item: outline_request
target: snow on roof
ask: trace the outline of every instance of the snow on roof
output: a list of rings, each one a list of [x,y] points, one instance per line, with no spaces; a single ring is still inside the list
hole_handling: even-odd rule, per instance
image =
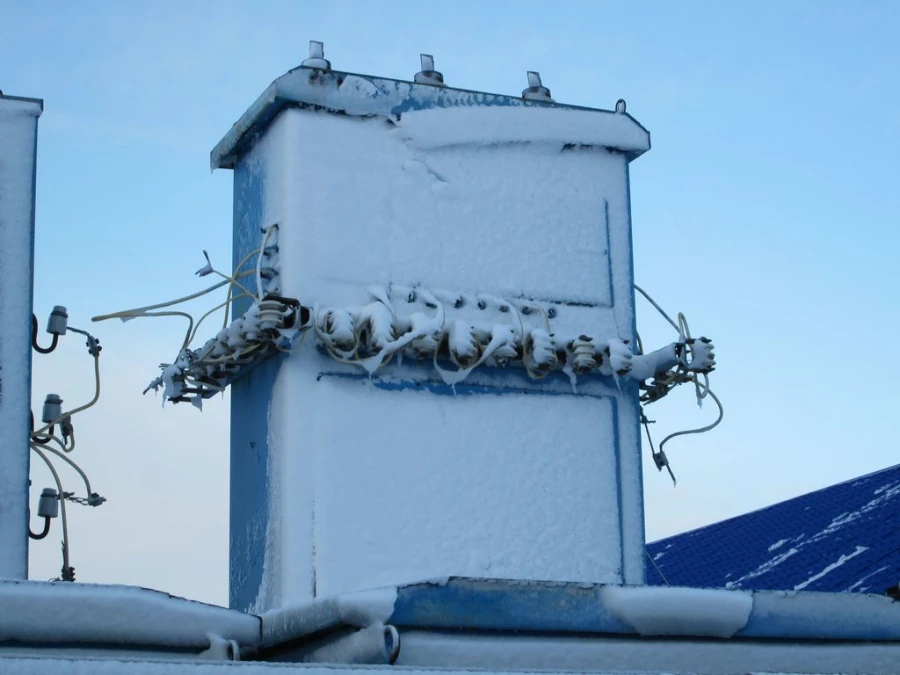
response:
[[[648,583],[663,585],[661,573],[669,584],[729,588],[868,593],[881,593],[900,582],[900,541],[895,534],[900,528],[900,464],[881,471],[788,500],[769,507],[649,544],[648,551],[654,562],[647,567]]]

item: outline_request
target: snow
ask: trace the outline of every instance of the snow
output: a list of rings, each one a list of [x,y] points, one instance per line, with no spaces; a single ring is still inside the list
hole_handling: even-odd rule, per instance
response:
[[[753,605],[753,596],[749,592],[669,587],[635,587],[603,586],[598,591],[602,603],[617,618],[644,636],[700,635],[725,638],[730,637],[747,624]]]
[[[209,646],[208,632],[226,639],[235,639],[242,647],[258,645],[260,633],[260,618],[250,615],[173,597],[166,594],[135,587],[25,581],[0,580],[0,641],[65,643],[70,642],[204,648]]]
[[[361,627],[387,622],[393,614],[398,590],[392,586],[387,588],[371,589],[341,596],[337,599],[342,619],[347,623]]]
[[[284,460],[307,472],[314,483],[315,555],[317,594],[324,596],[442,576],[618,581],[621,552],[618,542],[618,511],[615,484],[597,489],[604,477],[615,478],[614,438],[610,432],[613,412],[610,400],[588,397],[505,395],[448,396],[413,390],[383,391],[362,380],[323,376],[304,402],[316,414],[290,417],[290,429],[281,431],[303,441],[290,447],[294,454]],[[281,374],[290,390],[308,380],[302,359],[285,362]],[[353,411],[351,421],[326,412],[333,409]],[[554,425],[565,419],[566,435],[559,438]],[[402,415],[403,434],[395,429],[398,414]]]
[[[437,108],[404,114],[398,124],[402,137],[411,141],[419,148],[430,149],[461,145],[493,145],[528,142],[606,146],[612,145],[623,150],[646,150],[646,132],[626,116],[599,114],[595,111],[547,107],[474,107],[457,109]]]
[[[615,148],[637,156],[650,148],[649,133],[627,115],[617,115],[561,106],[534,106],[518,98],[440,87],[416,86],[406,82],[336,72],[327,74],[299,67],[279,78],[263,92],[211,153],[211,168],[234,167],[237,149],[248,136],[261,129],[273,111],[280,109],[284,101],[293,101],[355,116],[377,115],[402,121],[410,114],[409,107],[429,107],[436,114],[421,116],[412,124],[404,125],[423,143],[494,142],[511,139],[518,141],[551,138],[568,142]],[[482,108],[504,109],[499,115],[481,115]],[[521,125],[521,131],[514,136],[503,123]],[[446,108],[467,116],[453,115],[448,119],[440,113]],[[522,110],[537,112],[534,118],[518,113]],[[565,134],[549,127],[553,126],[567,128]]]
[[[890,568],[889,564],[880,567],[859,579],[854,584],[847,588],[847,592],[849,593],[856,592],[858,588],[860,592],[865,592],[869,589],[864,584],[872,577]]]
[[[837,561],[828,565],[820,572],[812,576],[805,581],[795,586],[793,590],[797,591],[805,589],[811,584],[820,579],[841,566],[847,561],[868,550],[868,547],[862,546],[856,546],[854,552],[846,555],[841,555]]]
[[[289,214],[295,213],[296,224],[284,223],[282,258],[289,268],[303,248],[302,263],[284,275],[302,282],[305,295],[324,305],[349,305],[348,289],[393,283],[424,283],[427,287],[610,306],[612,302],[607,200],[625,197],[624,158],[596,148],[561,152],[562,144],[551,141],[510,143],[480,148],[456,145],[427,150],[404,138],[403,126],[428,111],[407,113],[398,127],[386,127],[383,120],[346,118],[291,110],[284,112],[287,142],[303,151],[303,161],[294,161],[289,181],[297,187],[286,195]],[[555,198],[559,194],[573,195],[568,201]],[[349,188],[354,198],[340,198]]]
[[[792,556],[798,553],[800,549],[792,547],[788,550],[779,554],[767,561],[761,564],[756,568],[736,580],[727,582],[725,587],[729,589],[735,588],[739,588],[742,583],[767,573],[773,568],[779,565]]]
[[[4,448],[0,455],[0,576],[23,579],[27,575],[28,443],[28,418],[30,405],[32,282],[35,155],[38,117],[43,109],[40,102],[0,96],[0,448]]]
[[[595,375],[578,378],[576,395],[568,382],[560,392],[558,377],[540,380],[541,396],[521,368],[469,370],[464,324],[487,335],[484,364],[508,351],[510,331],[527,332],[545,347],[551,336],[595,335],[598,347],[634,338],[626,156],[580,145],[579,125],[569,129],[570,111],[550,108],[514,142],[508,129],[502,143],[491,143],[486,129],[515,126],[507,108],[489,108],[474,116],[458,106],[433,116],[409,109],[395,122],[292,109],[282,111],[242,161],[241,169],[259,177],[264,186],[252,194],[236,194],[235,212],[245,212],[259,198],[260,226],[278,222],[282,292],[312,307],[333,354],[347,353],[335,312],[350,310],[372,321],[372,295],[386,299],[413,331],[397,339],[381,329],[382,352],[363,364],[376,380],[394,384],[390,392],[369,383],[368,373],[323,355],[309,338],[282,364],[274,383],[268,418],[269,453],[268,519],[263,580],[255,607],[259,611],[322,597],[452,575],[609,582],[643,581],[643,521],[636,411],[627,381],[619,388]],[[408,356],[383,364],[402,349],[424,347],[439,326],[451,327],[459,364],[418,364]],[[499,309],[512,303],[540,308],[518,326]],[[458,396],[444,396],[411,382],[455,385]],[[455,125],[471,135],[437,138],[438,127]],[[466,395],[468,386],[500,387],[504,394]],[[237,232],[235,246],[252,245],[250,233]],[[553,308],[552,332],[542,317]]]
[[[726,588],[740,588],[743,583],[766,573],[800,552],[806,547],[813,545],[840,532],[864,515],[881,508],[888,502],[900,495],[900,482],[881,486],[873,491],[871,499],[857,510],[843,513],[834,518],[826,527],[810,536],[804,534],[789,540],[778,541],[769,547],[768,552],[781,551],[771,558],[737,579],[726,583]],[[866,548],[857,546],[855,551],[841,556],[839,560],[827,567],[818,574],[795,587],[795,591],[805,588],[854,557],[865,552]],[[786,543],[792,543],[791,547],[785,551],[780,550]]]

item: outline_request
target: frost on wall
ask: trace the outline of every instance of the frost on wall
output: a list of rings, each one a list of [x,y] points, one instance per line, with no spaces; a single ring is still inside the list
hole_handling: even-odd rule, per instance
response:
[[[438,371],[432,355],[423,360],[407,349],[370,375],[357,364],[357,339],[383,345],[443,313],[444,347],[455,352],[457,364],[437,359],[439,369],[456,371],[479,360],[462,324],[484,327],[484,353],[496,323],[530,340],[532,355],[547,353],[551,329],[568,340],[588,333],[601,341],[631,339],[633,321],[625,157],[599,148],[573,148],[532,128],[523,142],[491,143],[468,111],[445,111],[441,123],[450,130],[454,113],[467,112],[452,136],[432,137],[427,148],[414,124],[419,113],[405,113],[399,123],[287,109],[271,126],[240,171],[265,165],[265,190],[236,194],[237,210],[245,212],[260,196],[259,221],[244,238],[277,221],[282,295],[300,300],[322,324],[283,361],[271,389],[267,499],[269,519],[263,589],[273,605],[449,575],[621,582],[626,559],[634,579],[641,573],[641,521],[635,415],[613,378],[595,374],[580,379],[576,396],[567,375],[531,381],[524,367],[478,368],[463,380]],[[390,313],[396,320],[395,333],[383,329]],[[622,521],[629,527],[627,554],[623,547]],[[628,457],[616,461],[623,446]]]
[[[0,449],[0,529],[0,577],[24,578],[27,573],[27,533],[28,427],[30,391],[33,235],[35,155],[38,117],[43,105],[38,101],[0,96]]]

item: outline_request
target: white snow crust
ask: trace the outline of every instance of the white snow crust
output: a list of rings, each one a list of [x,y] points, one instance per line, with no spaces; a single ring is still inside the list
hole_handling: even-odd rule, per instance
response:
[[[546,107],[524,107],[499,106],[491,107],[437,108],[405,113],[399,122],[400,132],[422,150],[458,145],[496,145],[528,142],[606,146],[614,142],[616,147],[622,150],[645,150],[647,145],[646,132],[626,116],[603,114],[595,111]]]
[[[731,636],[746,625],[753,607],[753,595],[749,592],[669,587],[604,586],[598,591],[602,604],[619,619],[644,636],[700,635],[726,638]]]
[[[611,301],[607,200],[625,196],[625,158],[599,149],[565,150],[554,140],[470,146],[448,146],[427,150],[405,136],[406,125],[427,112],[406,113],[398,126],[389,127],[384,120],[347,118],[292,110],[284,112],[287,144],[294,151],[287,157],[290,189],[286,190],[287,216],[294,214],[293,230],[283,229],[284,284],[299,283],[305,294],[321,304],[349,304],[348,290],[375,285],[420,283],[432,288],[590,303],[609,307]],[[464,114],[464,110],[435,111]]]
[[[602,398],[575,397],[570,383],[553,390],[567,396],[538,396],[515,393],[531,386],[513,374],[488,381],[474,373],[464,383],[508,386],[510,394],[449,397],[421,391],[385,391],[366,384],[365,373],[320,356],[309,339],[283,363],[276,380],[269,413],[269,523],[263,585],[254,608],[258,611],[315,598],[454,575],[551,580],[640,583],[643,579],[643,526],[636,417],[615,386],[578,384],[578,393],[594,393]],[[626,157],[598,148],[563,148],[558,129],[493,144],[486,130],[508,118],[489,110],[477,125],[465,110],[447,110],[418,124],[418,112],[404,113],[399,123],[290,109],[281,114],[245,158],[248,167],[265,178],[262,222],[279,224],[282,293],[320,310],[368,306],[375,288],[396,305],[402,287],[550,305],[557,311],[552,328],[567,336],[588,333],[599,340],[634,339]],[[440,116],[442,125],[473,125],[467,141],[447,137],[435,148],[421,140]],[[396,359],[376,377],[424,379],[426,368]],[[455,314],[448,303],[447,319],[477,323],[474,301]],[[317,378],[322,371],[359,376],[364,379]],[[425,305],[414,309],[427,321],[436,313]],[[617,466],[615,443],[626,449]],[[251,208],[237,195],[236,210]],[[539,313],[532,328],[544,329]]]
[[[142,588],[122,586],[105,586],[79,583],[0,580],[0,641],[68,643],[73,642],[108,644],[159,645],[181,647],[205,647],[209,645],[208,633],[235,640],[244,646],[255,646],[259,641],[260,619],[254,616],[182,599]]]
[[[417,391],[382,391],[362,381],[326,377],[305,387],[313,388],[305,398],[306,414],[292,418],[293,456],[289,462],[312,473],[316,594],[325,596],[431,578],[435,575],[614,582],[621,580],[616,487],[603,482],[615,476],[611,401],[586,397],[506,395],[446,396]],[[282,374],[290,388],[309,380],[301,360],[285,364]],[[335,410],[353,411],[351,420],[330,413]],[[563,435],[555,428],[559,420],[566,420]]]

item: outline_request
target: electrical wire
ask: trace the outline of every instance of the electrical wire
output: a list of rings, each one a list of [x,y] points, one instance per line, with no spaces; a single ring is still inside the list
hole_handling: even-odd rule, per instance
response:
[[[698,428],[680,431],[669,434],[660,442],[658,454],[664,457],[663,450],[666,443],[672,439],[681,436],[708,432],[720,424],[724,416],[724,408],[720,400],[710,389],[708,372],[702,372],[703,383],[697,374],[689,371],[687,363],[682,363],[668,377],[659,379],[654,378],[654,382],[664,396],[675,385],[690,382],[694,383],[696,397],[699,405],[705,398],[710,397],[717,404],[718,412],[717,419],[710,424]],[[687,319],[681,311],[677,315],[677,323],[671,319],[655,300],[645,291],[635,283],[634,288],[644,296],[675,329],[678,333],[680,341],[690,357],[692,364],[696,350]],[[642,412],[642,419],[653,451],[645,416]],[[671,476],[675,480],[667,460],[663,460]],[[642,353],[643,347],[639,340],[638,347]],[[653,452],[656,460],[657,453]]]
[[[717,405],[719,413],[716,420],[710,424],[700,428],[675,432],[665,437],[658,448],[661,453],[665,444],[670,440],[679,436],[703,433],[711,430],[720,424],[724,416],[724,409],[718,397],[707,387],[704,396],[708,395]]]
[[[123,311],[97,316],[92,318],[93,323],[116,318],[125,319],[136,318],[140,316],[145,312],[163,308],[179,304],[201,297],[226,285],[230,282],[226,279],[211,286],[205,289],[174,300]]]
[[[278,229],[278,224],[274,223],[266,229],[257,259],[255,272],[257,291],[257,299],[263,300],[262,279],[261,273],[262,265],[262,260],[265,254],[267,243],[273,231]]]
[[[225,301],[217,305],[203,314],[197,321],[191,333],[182,348],[188,347],[195,339],[200,326],[205,319],[220,309],[226,307],[226,325],[222,328],[227,327],[228,306],[232,302],[245,297],[254,297],[247,293],[243,292],[236,296],[232,297],[232,287],[229,286],[228,295]]]
[[[38,352],[42,354],[48,354],[52,352],[56,349],[58,343],[59,335],[54,333],[51,340],[49,347],[42,347],[37,343],[38,323],[36,315],[32,313],[32,347]]]
[[[680,328],[656,302],[650,295],[635,283],[634,288],[645,297],[674,328],[681,333]]]
[[[650,554],[650,552],[645,545],[645,552],[652,565],[659,575],[664,582],[666,586],[670,586],[669,581],[663,573],[659,566]]]
[[[236,280],[242,277],[249,276],[253,273],[249,271],[245,273],[237,276],[237,277],[228,275],[218,270],[213,269],[213,273],[221,277],[229,283],[241,289],[245,293],[252,297],[255,297],[251,291]]]
[[[85,484],[88,499],[94,494],[91,488],[89,479],[84,471],[72,459],[62,452],[46,444],[42,444],[42,448],[52,453],[57,456],[72,467],[80,476]],[[63,444],[59,439],[54,437],[53,440],[62,446]]]
[[[205,378],[199,380],[181,369],[223,366],[248,364],[247,356],[261,348],[258,344],[249,348],[226,354],[219,358],[209,358],[213,345],[201,354],[192,353],[184,354],[197,337],[201,323],[218,310],[224,308],[223,330],[227,329],[232,302],[247,297],[258,299],[256,295],[261,295],[261,261],[266,251],[266,246],[275,226],[270,226],[263,240],[263,246],[250,252],[240,261],[231,276],[214,268],[206,252],[207,265],[197,272],[202,276],[213,274],[220,276],[223,280],[200,291],[169,301],[93,317],[95,322],[116,318],[124,320],[146,317],[177,316],[187,318],[188,326],[179,355],[179,360],[184,356],[190,357],[179,368],[177,376],[181,382],[192,386],[201,392],[208,390],[220,391],[225,388],[214,385]],[[195,299],[228,285],[225,301],[205,312],[195,323],[193,315],[178,310],[156,311]],[[238,280],[258,275],[258,293],[254,293]],[[242,269],[255,255],[257,259],[256,269]],[[159,377],[148,389],[163,384]],[[235,289],[241,292],[235,296]]]
[[[44,522],[43,527],[41,532],[36,534],[32,531],[29,524],[28,533],[30,538],[36,540],[41,540],[45,538],[49,533],[51,525],[51,518],[48,516],[44,516]]]
[[[43,460],[49,469],[55,481],[60,499],[60,503],[61,519],[63,531],[62,553],[63,561],[62,572],[61,576],[64,581],[74,581],[74,570],[70,565],[69,541],[65,493],[58,473],[49,459],[35,443],[31,443],[31,449],[37,453]]]
[[[41,434],[60,422],[67,417],[70,417],[91,407],[98,401],[100,394],[100,381],[99,358],[99,353],[94,353],[95,392],[93,398],[87,403],[63,414],[58,418],[46,424],[33,434]]]

